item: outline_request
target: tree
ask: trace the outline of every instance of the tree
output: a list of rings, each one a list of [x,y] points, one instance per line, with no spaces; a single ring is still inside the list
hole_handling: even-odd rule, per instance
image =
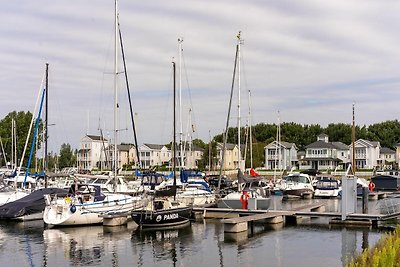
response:
[[[29,130],[29,128],[32,118],[32,113],[28,111],[29,112],[19,111],[20,112],[14,111],[7,114],[0,122],[0,134],[3,143],[6,156],[8,161],[12,160],[11,159],[12,138],[11,131],[11,122],[13,118],[16,124],[17,156],[18,165],[20,162],[25,144]],[[34,130],[32,130],[29,139],[27,150],[24,159],[24,163],[27,163],[28,158],[33,137]],[[38,140],[37,144],[38,144],[37,150],[40,149],[41,144],[42,128],[43,130],[42,123],[40,120],[39,130],[37,136]],[[33,155],[32,162],[34,162],[35,154],[34,152]],[[33,123],[33,128],[35,125]]]
[[[66,144],[64,142],[61,146],[60,151],[60,155],[58,161],[58,165],[60,169],[67,167],[70,167],[74,165],[74,162],[73,151],[71,148],[70,144]]]

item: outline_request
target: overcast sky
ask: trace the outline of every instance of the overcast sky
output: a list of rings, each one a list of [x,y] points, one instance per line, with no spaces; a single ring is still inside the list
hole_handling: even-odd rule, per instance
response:
[[[241,114],[243,126],[248,112],[248,89],[251,93],[253,125],[260,122],[276,123],[278,109],[282,121],[326,126],[330,123],[351,123],[351,108],[354,100],[356,104],[356,124],[366,125],[398,118],[400,71],[400,2],[388,0],[364,1],[346,0],[327,1],[313,0],[225,0],[180,1],[158,0],[135,1],[119,0],[119,11],[133,105],[136,116],[139,143],[168,143],[172,137],[172,57],[178,62],[178,38],[183,37],[182,91],[183,129],[185,133],[189,119],[189,107],[193,110],[191,118],[196,130],[193,136],[208,142],[209,131],[213,137],[224,129],[228,108],[237,33],[242,30]],[[113,98],[114,0],[16,0],[3,2],[0,11],[0,82],[1,90],[0,119],[13,110],[33,111],[47,61],[50,65],[49,90],[49,123],[54,125],[49,128],[51,150],[58,151],[61,143],[69,143],[76,149],[80,140],[86,133],[98,135],[100,127],[108,137],[113,135]],[[130,126],[128,102],[123,84],[123,75],[119,75],[120,139],[125,142],[133,142]],[[230,125],[236,127],[237,113],[237,91],[235,95]]]

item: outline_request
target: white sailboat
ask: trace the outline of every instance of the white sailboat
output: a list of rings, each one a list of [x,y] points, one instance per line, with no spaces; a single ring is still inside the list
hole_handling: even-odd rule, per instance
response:
[[[243,41],[241,38],[241,31],[237,36],[238,43],[236,47],[236,54],[234,72],[234,77],[235,79],[236,66],[237,64],[238,72],[238,118],[237,122],[238,126],[238,192],[232,192],[217,201],[217,206],[221,208],[230,208],[257,209],[261,209],[265,210],[268,209],[271,201],[271,199],[258,190],[251,187],[252,182],[255,180],[243,176],[242,169],[244,169],[244,165],[242,165],[241,150],[241,143],[240,139],[241,135],[240,130],[241,117],[240,106],[240,93],[241,89],[240,70],[241,63],[240,59],[241,45]],[[227,133],[225,133],[224,148],[225,146]],[[227,123],[229,120],[230,106],[229,109]],[[250,184],[250,187],[245,187],[246,184]],[[228,128],[228,122],[227,125],[226,132]],[[233,83],[232,85],[232,91],[233,89]],[[231,97],[233,92],[231,91]]]
[[[175,62],[172,62],[173,68],[173,85],[174,89],[173,102],[174,100],[173,109],[173,133],[172,152],[173,150],[172,159],[173,183],[172,187],[164,190],[156,190],[152,199],[143,209],[136,209],[131,212],[131,216],[134,222],[139,225],[139,228],[173,228],[188,225],[192,208],[188,205],[180,201],[176,198],[177,194],[176,165],[176,107],[175,109],[176,101],[176,86],[175,77],[176,75]]]
[[[145,203],[145,198],[141,197],[134,197],[126,194],[110,193],[103,193],[99,185],[89,185],[85,184],[81,185],[77,183],[71,186],[68,197],[54,197],[46,196],[46,206],[43,217],[44,222],[50,226],[71,225],[87,225],[100,223],[104,220],[100,215],[111,213],[124,213],[129,212],[134,209],[142,207]],[[119,39],[118,6],[118,1],[115,0],[115,47],[114,70],[114,173],[114,185],[115,187],[117,176],[117,142],[118,138],[117,133],[118,125],[117,120],[118,100],[117,102],[118,94],[117,82],[118,68],[118,51]]]

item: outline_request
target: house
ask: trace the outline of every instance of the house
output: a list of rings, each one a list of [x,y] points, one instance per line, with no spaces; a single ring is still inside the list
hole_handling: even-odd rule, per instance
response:
[[[127,164],[134,166],[137,161],[136,153],[136,149],[134,145],[130,144],[119,144],[121,145],[117,145],[117,169],[122,169],[125,165],[129,165]],[[105,158],[103,159],[104,163],[103,166],[108,169],[113,169],[115,157],[114,156],[115,151],[114,150],[114,146],[113,144],[105,148]]]
[[[305,156],[302,161],[302,165],[298,168],[305,169],[328,170],[333,170],[339,167],[344,168],[349,163],[350,159],[349,147],[341,142],[329,142],[329,137],[325,134],[321,134],[317,136],[317,141],[306,146]]]
[[[379,166],[381,160],[380,157],[380,151],[381,147],[379,142],[375,141],[370,141],[362,139],[360,139],[355,142],[354,147],[355,145],[355,160],[356,168],[359,169],[371,169],[375,168]],[[350,151],[350,155],[352,152],[352,145],[350,145],[349,147]]]
[[[193,144],[187,143],[184,145],[183,152],[183,160],[184,164],[183,166],[188,169],[197,169],[198,167],[198,163],[202,158],[205,150]],[[177,147],[177,162],[178,166],[181,166],[181,152],[179,147]]]
[[[268,170],[289,170],[293,167],[297,165],[298,160],[297,155],[297,148],[294,143],[273,141],[273,142],[264,147],[265,153],[265,168]]]
[[[91,135],[85,135],[80,141],[79,147],[77,155],[78,167],[79,170],[91,171],[92,169],[99,168],[99,164],[105,157],[104,151],[103,147],[108,147],[108,140],[101,136]]]
[[[386,147],[381,147],[380,152],[380,160],[379,164],[381,169],[393,169],[396,164],[396,151]]]
[[[154,166],[161,166],[167,164],[169,164],[169,162],[172,156],[171,150],[168,149],[165,145],[151,144],[145,143],[139,147],[139,151],[141,164],[142,168],[147,169]]]
[[[231,170],[238,169],[239,167],[238,161],[239,155],[239,149],[237,144],[231,144],[227,143],[225,147],[224,160],[223,164],[222,162],[223,148],[223,143],[217,143],[216,150],[217,148],[217,157],[218,161],[217,164],[217,168],[221,168],[221,163],[223,168],[223,170]],[[241,159],[241,168],[244,172],[245,162],[242,156]],[[244,145],[241,145],[241,155],[243,155],[244,147]]]

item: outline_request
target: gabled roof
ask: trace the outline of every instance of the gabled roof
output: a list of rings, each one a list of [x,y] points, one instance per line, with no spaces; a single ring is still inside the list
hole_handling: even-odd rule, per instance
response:
[[[151,149],[156,150],[160,150],[166,145],[152,144],[144,143],[144,145]]]
[[[282,141],[280,142],[280,146],[281,146],[287,149],[289,149],[296,145],[294,143],[284,142],[286,141]],[[264,149],[267,148],[275,148],[278,143],[276,140],[272,142],[271,143],[264,147]]]
[[[333,149],[338,148],[330,142],[326,142],[321,140],[314,142],[310,144],[307,147],[306,145],[306,149],[313,148],[324,148]]]
[[[358,139],[355,143],[362,146],[367,147],[372,147],[376,148],[376,147],[380,146],[380,143],[376,141],[371,141],[362,139]]]
[[[341,142],[332,142],[332,143],[337,149],[342,150],[349,150],[349,146]]]
[[[120,151],[129,151],[133,146],[134,148],[134,145],[124,144],[120,144],[118,145],[117,146],[117,150]],[[110,150],[112,150],[114,147],[114,145],[112,144],[107,148],[105,149]]]
[[[395,154],[395,151],[391,149],[386,147],[382,147],[381,149],[380,147],[380,154]]]
[[[93,135],[85,135],[92,140],[99,141],[103,141],[101,140],[108,141],[107,139],[103,137],[103,139],[101,136]]]
[[[226,150],[233,150],[237,145],[238,144],[226,143],[226,147],[225,145]],[[223,143],[217,143],[217,147],[222,150],[223,146]],[[245,148],[245,146],[246,145],[242,144],[240,146],[241,151],[243,152]]]

